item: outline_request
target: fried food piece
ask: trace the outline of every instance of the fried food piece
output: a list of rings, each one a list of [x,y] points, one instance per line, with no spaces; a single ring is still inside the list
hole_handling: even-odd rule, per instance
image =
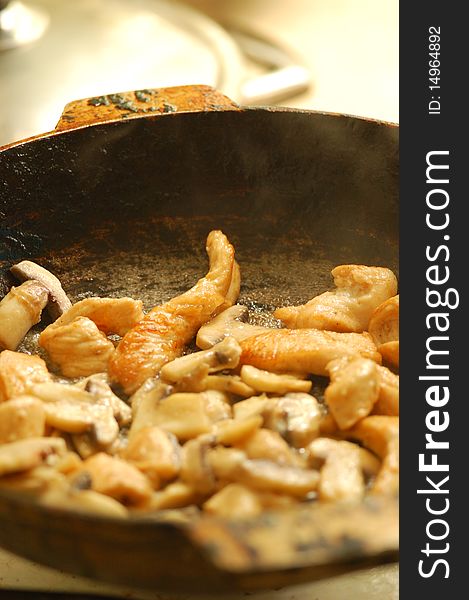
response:
[[[59,326],[51,325],[44,330],[39,339],[39,343],[48,353],[52,361],[58,365],[63,375],[67,377],[75,377],[88,376],[99,372],[106,371],[109,361],[115,350],[111,341],[101,332],[93,321],[86,317],[78,317],[69,323]]]
[[[228,337],[211,348],[203,351],[192,353],[174,360],[164,365],[161,369],[161,378],[169,382],[176,382],[182,379],[190,376],[205,366],[208,374],[226,369],[232,369],[238,365],[241,349],[237,341],[233,338]]]
[[[203,509],[208,513],[229,519],[240,519],[258,516],[262,511],[263,507],[259,495],[254,492],[247,487],[237,483],[231,483],[215,494],[207,501],[203,505]]]
[[[327,365],[332,381],[325,391],[325,400],[330,412],[341,430],[348,429],[361,419],[367,416],[372,410],[379,397],[379,375],[378,366],[375,362],[361,357],[353,358],[344,357],[333,361]]]
[[[155,426],[151,426],[142,429],[136,432],[131,438],[126,449],[122,452],[121,457],[132,463],[149,478],[154,485],[159,483],[160,479],[170,480],[178,475],[181,465],[181,448],[177,440],[176,436]]]
[[[249,309],[245,306],[239,305],[235,305],[225,310],[200,328],[197,334],[196,341],[197,346],[202,349],[207,349],[219,343],[227,337],[233,337],[238,341],[269,331],[269,328],[250,324],[247,321],[249,317]]]
[[[0,444],[12,442],[21,439],[39,437],[43,436],[45,432],[45,415],[42,403],[32,396],[24,395],[0,404]]]
[[[249,459],[263,459],[272,461],[281,465],[302,466],[300,457],[292,449],[278,432],[268,429],[262,428],[257,430],[239,444],[239,446],[246,454]]]
[[[149,481],[136,467],[121,459],[115,457],[111,457],[104,453],[98,453],[87,459],[83,463],[81,468],[78,473],[86,473],[91,478],[91,489],[102,494],[112,497],[126,505],[142,505],[148,501],[152,492],[152,488]]]
[[[47,382],[51,380],[51,376],[44,361],[40,357],[4,350],[0,355],[0,402],[23,395],[28,392],[29,388],[37,383]]]
[[[66,446],[63,439],[56,437],[40,437],[24,439],[4,444],[0,446],[0,477],[7,474],[29,470],[49,461],[51,457],[63,455],[66,451]]]
[[[371,337],[368,333],[340,333],[315,329],[278,329],[249,338],[240,342],[242,350],[240,364],[252,365],[260,369],[276,372],[311,373],[318,375],[328,375],[326,365],[332,360],[343,356],[360,355],[380,363],[382,357],[377,351]]]
[[[7,349],[12,351],[16,350],[26,334],[32,327],[40,321],[42,312],[47,303],[49,295],[48,291],[40,282],[31,280],[25,282],[17,287],[12,287],[8,294],[0,301],[0,350]]]
[[[392,416],[399,416],[399,376],[395,374],[387,368],[382,366],[378,366],[379,380],[379,394],[378,399],[373,409],[373,414]]]
[[[365,482],[361,466],[360,449],[356,444],[352,444],[348,442],[337,441],[327,454],[324,464],[320,471],[320,480],[318,488],[320,500],[329,501],[335,501],[348,500],[352,501],[361,499],[365,493]],[[312,451],[314,451],[314,441],[311,446],[313,446]]]
[[[372,415],[362,420],[353,428],[347,432],[349,439],[361,442],[366,447],[372,451],[382,459],[382,465],[372,487],[372,492],[384,494],[397,494],[399,489],[399,421],[398,417]]]
[[[341,332],[362,332],[366,330],[373,311],[383,302],[397,293],[397,281],[392,271],[386,268],[357,265],[342,265],[335,268],[331,271],[337,290],[326,292],[312,299],[306,304],[301,306],[280,308],[275,311],[274,316],[284,322],[286,326],[293,329],[302,328],[313,328]]]
[[[48,292],[48,298],[47,309],[53,322],[72,306],[71,302],[63,289],[60,281],[57,277],[47,270],[34,262],[28,260],[24,260],[10,267],[10,272],[19,280],[22,282],[29,280],[35,280],[41,283]]]
[[[323,415],[323,409],[315,397],[309,394],[303,393],[291,393],[279,398],[269,398],[262,412],[264,419],[264,426],[277,432],[290,444],[297,448],[304,447],[319,435],[321,422]]]
[[[117,298],[110,298],[92,297],[81,300],[73,305],[59,318],[52,324],[44,330],[43,334],[49,329],[54,329],[72,323],[77,317],[85,317],[94,322],[98,329],[107,335],[112,333],[121,336],[125,335],[135,324],[143,318],[143,304],[141,300],[135,300],[129,297]]]
[[[385,362],[399,369],[399,294],[387,300],[377,307],[372,316],[369,323],[369,331],[373,338],[377,346],[378,350],[382,355]]]
[[[291,392],[309,392],[312,386],[312,381],[304,380],[292,375],[279,375],[263,370],[258,369],[250,365],[244,365],[241,369],[240,373],[242,381],[258,392],[285,394]]]
[[[200,327],[226,306],[228,292],[232,298],[235,294],[231,288],[234,264],[234,249],[222,231],[212,231],[207,238],[207,251],[210,263],[210,269],[206,276],[198,281],[195,286],[183,294],[153,309],[133,328],[121,340],[109,364],[109,373],[112,380],[120,383],[126,393],[131,394],[148,378],[156,375],[164,364],[180,356],[185,346],[195,335]]]

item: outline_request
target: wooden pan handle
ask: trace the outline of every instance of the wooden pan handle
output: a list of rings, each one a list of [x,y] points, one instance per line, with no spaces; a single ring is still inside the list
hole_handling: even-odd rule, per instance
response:
[[[171,113],[234,110],[239,109],[238,105],[212,87],[205,85],[190,85],[184,86],[141,90],[111,94],[74,101],[66,105],[55,129],[60,131],[88,125],[110,121],[116,121],[138,117]]]

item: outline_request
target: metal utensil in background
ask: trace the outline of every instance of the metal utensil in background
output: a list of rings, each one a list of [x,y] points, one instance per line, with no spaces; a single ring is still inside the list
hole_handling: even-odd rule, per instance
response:
[[[299,58],[290,50],[283,47],[275,40],[243,27],[227,24],[226,28],[245,56],[252,61],[267,70],[267,72],[244,80],[241,84],[237,100],[242,104],[251,105],[278,103],[293,97],[308,90],[311,85],[311,73],[306,67],[302,66]]]
[[[118,92],[124,89],[138,89],[200,83],[214,86],[239,102],[252,105],[272,103],[290,97],[307,87],[309,76],[303,68],[295,65],[291,54],[277,47],[275,43],[250,32],[232,27],[227,30],[204,14],[185,4],[166,0],[77,0],[71,3],[60,0],[29,0],[27,5],[18,0],[0,1],[2,27],[0,49],[10,49],[0,53],[0,145],[53,129],[65,104],[78,98]],[[248,78],[245,57],[268,69],[268,73]]]

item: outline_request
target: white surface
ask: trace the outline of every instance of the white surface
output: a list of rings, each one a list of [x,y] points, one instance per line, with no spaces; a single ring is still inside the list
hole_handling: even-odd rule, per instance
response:
[[[388,565],[326,580],[277,590],[248,594],[223,594],[223,600],[315,600],[398,600],[398,587],[397,566]],[[153,592],[139,592],[134,590],[101,584],[41,567],[0,550],[0,588],[20,588],[53,591],[68,591],[107,594],[122,598],[138,600],[217,600],[219,596],[195,596],[184,594],[165,594]]]
[[[398,122],[398,74],[399,58],[398,35],[398,0],[186,0],[186,3],[203,10],[212,17],[227,21],[238,21],[274,37],[294,50],[311,71],[314,85],[310,91],[284,104],[290,106],[366,116]]]

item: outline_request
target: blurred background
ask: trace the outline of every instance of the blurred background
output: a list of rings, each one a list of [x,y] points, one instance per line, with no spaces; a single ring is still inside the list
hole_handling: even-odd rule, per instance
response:
[[[72,100],[104,94],[155,87],[196,83],[213,85],[236,101],[248,105],[273,104],[367,116],[392,121],[398,121],[398,0],[189,0],[178,2],[165,0],[0,0],[0,145],[53,129],[66,103]]]

